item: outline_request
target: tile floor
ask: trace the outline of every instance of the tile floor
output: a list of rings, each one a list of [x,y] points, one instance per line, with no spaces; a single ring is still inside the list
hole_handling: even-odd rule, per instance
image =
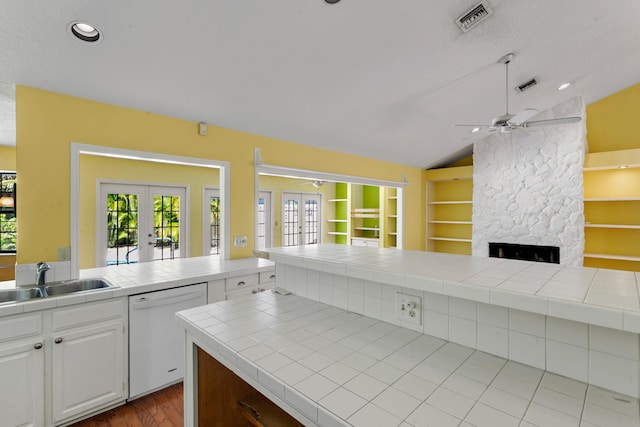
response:
[[[265,292],[255,297],[206,306],[180,313],[184,325],[201,339],[209,340],[226,360],[231,360],[250,377],[314,421],[323,426],[410,427],[435,426],[493,427],[574,426],[585,427],[640,426],[640,412],[638,400],[453,343],[293,295],[285,296]]]

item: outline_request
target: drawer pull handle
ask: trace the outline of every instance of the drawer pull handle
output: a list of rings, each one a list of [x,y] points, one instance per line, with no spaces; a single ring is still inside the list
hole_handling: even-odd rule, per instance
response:
[[[237,283],[237,286],[244,286],[246,284],[245,281],[241,281]]]
[[[270,277],[270,279],[275,279],[276,277],[275,273],[274,275],[273,273]]]
[[[257,294],[258,292],[258,291],[254,289],[252,292],[252,294]]]
[[[61,343],[63,340],[63,338],[59,337],[57,338],[53,341],[57,344]]]
[[[36,343],[34,346],[35,349],[38,350],[42,348],[43,346],[43,344],[41,343]]]

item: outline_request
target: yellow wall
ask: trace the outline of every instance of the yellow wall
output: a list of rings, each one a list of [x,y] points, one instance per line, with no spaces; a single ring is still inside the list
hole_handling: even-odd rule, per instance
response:
[[[196,123],[142,111],[120,107],[18,85],[16,91],[17,139],[16,169],[20,177],[21,196],[18,200],[19,222],[18,227],[19,245],[18,264],[57,260],[57,248],[70,246],[69,214],[70,144],[74,142],[86,144],[224,161],[231,163],[231,236],[248,235],[247,248],[231,248],[231,258],[252,256],[254,229],[254,179],[253,150],[260,146],[265,163],[275,165],[388,180],[399,181],[403,172],[411,184],[405,188],[405,249],[424,249],[424,195],[420,169],[316,148],[218,127],[210,126],[206,136],[199,136]]]
[[[190,234],[190,256],[202,256],[202,202],[203,186],[219,187],[219,170],[215,169],[111,158],[88,155],[81,155],[80,160],[80,268],[90,268],[95,267],[96,221],[96,186],[97,180],[108,181],[128,181],[142,184],[167,185],[175,184],[189,186]]]
[[[640,108],[640,83],[586,106],[587,124],[587,136],[589,151],[590,153],[640,148],[640,134],[637,129],[638,115]]]
[[[4,146],[0,146],[0,170],[9,171],[16,171],[16,151],[15,147]]]

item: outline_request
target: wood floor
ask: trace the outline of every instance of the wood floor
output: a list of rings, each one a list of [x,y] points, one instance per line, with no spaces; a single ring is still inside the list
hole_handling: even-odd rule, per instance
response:
[[[179,383],[172,386],[135,400],[112,410],[74,424],[71,427],[183,427],[184,423],[183,410],[183,384]]]

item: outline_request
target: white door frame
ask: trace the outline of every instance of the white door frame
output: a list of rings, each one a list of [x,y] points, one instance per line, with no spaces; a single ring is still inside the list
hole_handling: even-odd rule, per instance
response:
[[[258,199],[263,198],[268,199],[268,206],[265,212],[266,213],[265,224],[265,246],[268,248],[273,247],[273,231],[274,225],[273,216],[274,212],[273,199],[273,190],[258,190]],[[258,211],[256,208],[256,240],[259,234],[258,225]],[[257,247],[257,241],[256,243],[256,249]]]
[[[306,200],[317,200],[318,216],[317,222],[318,226],[317,234],[318,238],[316,243],[322,243],[322,234],[323,230],[322,223],[322,202],[323,198],[321,193],[302,192],[290,191],[282,191],[281,202],[282,209],[281,214],[281,223],[282,227],[281,240],[281,244],[284,248],[285,237],[284,206],[285,195],[290,195],[299,196],[298,217],[298,222],[300,227],[304,227],[306,223],[305,210],[304,208]],[[298,245],[302,245],[309,244],[303,240],[305,235],[303,228],[299,228],[299,237]]]
[[[229,222],[230,214],[230,162],[179,156],[149,152],[131,150],[102,146],[97,146],[72,142],[70,149],[70,243],[71,252],[70,278],[79,278],[79,230],[78,226],[80,217],[80,172],[80,154],[122,158],[154,162],[186,165],[206,168],[219,169],[220,180],[221,198],[224,202],[221,229],[221,238],[224,242],[221,255],[222,259],[229,259],[230,226]]]

